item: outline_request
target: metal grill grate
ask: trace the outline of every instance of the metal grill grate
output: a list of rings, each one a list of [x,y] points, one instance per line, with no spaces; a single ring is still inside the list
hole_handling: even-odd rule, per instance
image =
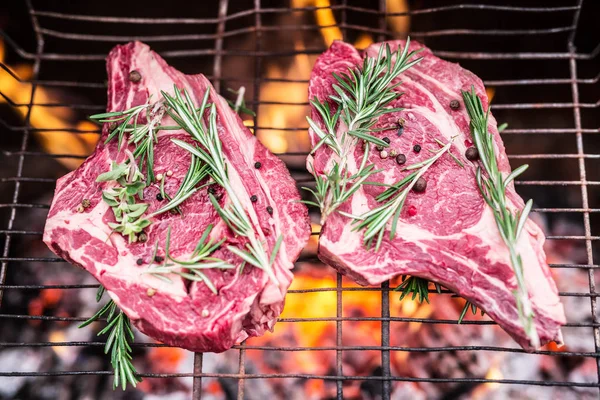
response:
[[[548,241],[574,241],[585,249],[585,262],[551,263],[552,269],[574,269],[588,271],[589,292],[561,292],[561,298],[577,297],[590,298],[590,317],[583,322],[571,322],[567,308],[568,328],[586,329],[593,344],[589,351],[537,351],[535,357],[580,357],[596,359],[597,375],[594,382],[513,379],[412,377],[393,375],[390,366],[390,354],[394,352],[523,352],[517,348],[480,346],[418,347],[394,346],[390,345],[390,325],[394,323],[457,324],[456,320],[417,318],[390,315],[390,287],[388,282],[378,288],[343,287],[341,274],[336,275],[336,287],[292,290],[288,293],[295,296],[311,292],[335,291],[337,304],[335,317],[305,318],[280,318],[279,324],[325,321],[335,322],[337,340],[333,346],[307,347],[255,346],[243,343],[234,347],[239,354],[239,373],[203,373],[203,354],[195,354],[193,370],[185,374],[161,373],[140,373],[145,378],[186,376],[194,378],[193,398],[201,398],[202,377],[238,379],[238,399],[244,398],[246,380],[270,378],[318,379],[336,382],[337,398],[342,398],[344,381],[354,380],[382,382],[382,398],[389,399],[394,381],[439,383],[458,382],[465,384],[492,383],[512,385],[562,386],[600,388],[600,338],[594,273],[599,267],[593,260],[600,238],[592,223],[600,212],[598,132],[597,121],[586,113],[597,113],[600,103],[592,94],[598,83],[600,44],[587,52],[576,51],[575,42],[583,0],[552,7],[534,7],[476,4],[462,4],[412,10],[406,13],[386,13],[386,0],[380,0],[377,8],[350,5],[344,0],[329,7],[336,13],[338,24],[346,38],[361,32],[372,34],[381,40],[394,37],[385,20],[391,16],[432,17],[451,12],[466,16],[482,12],[490,19],[499,13],[506,18],[527,13],[532,19],[558,14],[561,24],[544,28],[526,29],[432,29],[411,31],[411,37],[425,41],[438,56],[463,63],[484,79],[486,85],[522,94],[493,104],[500,117],[518,115],[530,120],[526,125],[507,120],[511,127],[502,132],[509,150],[524,140],[549,142],[558,137],[566,138],[565,153],[551,152],[540,146],[532,146],[539,151],[508,155],[512,163],[552,160],[576,163],[576,177],[520,180],[516,184],[520,192],[533,193],[531,188],[543,187],[543,194],[576,196],[581,206],[559,207],[560,202],[542,201],[533,211],[549,218],[561,214],[575,214],[580,221],[581,234],[549,235]],[[66,68],[94,68],[101,71],[106,54],[74,51],[97,42],[108,48],[119,42],[142,40],[154,45],[175,45],[176,49],[159,51],[168,61],[213,59],[205,73],[221,93],[226,83],[245,84],[253,89],[248,104],[260,114],[263,105],[306,106],[306,102],[281,102],[260,100],[261,85],[271,81],[308,84],[306,79],[266,79],[262,73],[266,62],[299,54],[317,54],[325,50],[323,46],[301,50],[273,49],[265,45],[265,37],[280,30],[316,32],[327,27],[308,24],[272,26],[265,23],[266,17],[314,13],[319,7],[267,7],[257,0],[246,8],[220,0],[216,15],[204,18],[111,17],[52,11],[35,7],[32,0],[27,0],[27,6],[35,39],[35,50],[25,50],[24,39],[11,37],[0,31],[8,49],[16,54],[16,59],[34,62],[31,80],[23,79],[1,62],[1,67],[16,80],[31,83],[29,101],[20,103],[6,96],[1,86],[0,93],[10,107],[27,109],[23,125],[0,121],[3,134],[20,138],[15,147],[3,149],[2,164],[10,165],[9,172],[0,179],[2,191],[12,191],[11,200],[0,205],[6,224],[0,235],[3,246],[0,271],[0,308],[4,297],[42,289],[56,289],[66,292],[78,290],[94,291],[97,285],[59,283],[51,285],[5,285],[8,270],[20,268],[24,263],[37,262],[48,268],[64,261],[58,258],[32,256],[28,249],[16,248],[13,243],[23,236],[32,236],[41,243],[43,220],[20,221],[24,209],[48,210],[49,205],[24,200],[28,185],[53,185],[55,178],[47,176],[30,176],[26,165],[38,163],[43,158],[85,158],[71,154],[49,154],[34,146],[33,133],[56,130],[48,127],[31,125],[30,119],[33,107],[78,109],[83,114],[104,109],[104,75],[94,74],[95,82],[53,76],[44,72],[48,64],[59,62]],[[292,352],[305,351],[336,351],[336,369],[333,374],[324,376],[289,372],[274,374],[246,372],[246,352],[253,350]],[[556,40],[564,50],[540,46],[509,52],[492,49],[452,50],[445,38],[486,37],[509,39],[514,37]],[[344,317],[342,306],[343,294],[352,291],[381,292],[381,314],[377,317]],[[345,351],[374,350],[381,353],[381,376],[344,375],[342,359]],[[347,346],[342,341],[343,324],[350,321],[375,321],[381,323],[381,346]],[[39,87],[56,88],[78,88],[96,100],[94,104],[83,104],[71,101],[60,103],[34,103],[34,94]],[[507,61],[536,66],[541,71],[520,71],[508,79],[485,75],[490,64]],[[204,33],[129,35],[123,27],[139,25],[161,32],[175,25],[190,26]],[[109,375],[112,371],[36,371],[26,372],[2,371],[0,376],[30,376]],[[15,347],[36,348],[54,346],[100,347],[102,342],[24,342],[0,343],[1,348]],[[40,320],[73,323],[87,318],[17,314],[0,310],[0,324],[9,319]],[[239,77],[225,67],[226,59],[236,57],[253,66],[254,76],[249,79]],[[256,133],[278,130],[292,133],[305,131],[306,127],[258,126],[259,114],[253,118]],[[81,33],[56,29],[63,25],[69,27],[71,22],[85,22],[100,28]],[[534,93],[539,87],[555,87],[560,99],[542,99]],[[254,37],[253,49],[237,50],[231,44],[245,35]],[[566,123],[554,124],[551,117],[555,112],[573,116]],[[350,14],[363,14],[366,21],[363,26],[350,21]],[[296,171],[299,185],[310,182],[307,174]],[[464,321],[464,325],[495,325],[490,321]],[[305,152],[286,152],[281,157],[306,156]],[[98,131],[67,129],[75,135]],[[198,42],[214,44],[214,47],[197,47]],[[161,345],[139,343],[140,348]],[[547,63],[550,73],[542,71]]]

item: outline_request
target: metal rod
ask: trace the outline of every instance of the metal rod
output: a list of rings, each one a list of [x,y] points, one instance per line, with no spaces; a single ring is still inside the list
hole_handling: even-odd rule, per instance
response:
[[[343,357],[343,352],[342,348],[343,342],[343,335],[342,330],[343,322],[340,320],[336,322],[336,345],[339,349],[336,349],[336,372],[338,376],[343,376],[343,365],[342,361]],[[337,294],[336,295],[336,316],[340,319],[343,315],[343,303],[342,278],[341,273],[337,272],[336,283]],[[337,398],[339,399],[343,399],[343,380],[336,380]]]
[[[202,375],[203,357],[203,353],[194,353],[193,381],[193,385],[192,398],[194,399],[201,400],[202,396],[202,378],[201,373]]]
[[[239,351],[238,373],[240,377],[238,380],[237,400],[244,400],[245,375],[245,352],[246,348],[245,347],[241,347]],[[240,344],[243,346],[245,344],[245,340]]]
[[[571,382],[544,380],[545,381],[535,380],[471,378],[426,378],[404,377],[391,376],[386,378],[379,376],[365,376],[359,375],[338,377],[333,375],[320,375],[304,374],[282,373],[273,373],[269,374],[244,374],[243,379],[291,379],[295,380],[304,379],[316,379],[330,381],[341,379],[345,381],[379,381],[390,380],[396,382],[414,382],[440,384],[447,383],[469,383],[474,384],[493,383],[511,385],[524,385],[548,387],[564,387],[599,388],[600,385],[596,383],[580,382]],[[112,375],[113,371],[51,371],[49,372],[0,372],[0,376],[7,377],[47,377],[70,376],[103,375]],[[140,373],[139,376],[149,379],[156,378],[192,377],[194,373]],[[243,377],[239,374],[217,373],[203,373],[202,377],[233,379],[240,379]]]
[[[207,24],[216,23],[220,20],[213,18],[141,18],[102,16],[81,15],[39,10],[35,10],[34,15],[60,19],[95,22],[110,23],[145,24]],[[549,13],[578,10],[578,6],[546,7],[530,7],[504,6],[480,4],[461,4],[457,5],[428,8],[398,13],[390,13],[389,16],[398,16],[427,14],[457,10],[479,10],[532,13]],[[379,15],[382,11],[362,7],[348,6],[344,3],[341,7],[336,5],[316,7],[276,8],[264,8],[258,11],[259,14],[268,13],[285,13],[303,11],[312,12],[322,9],[329,9],[334,10],[341,9]],[[252,10],[247,10],[229,15],[227,20],[230,20],[247,16],[256,12]]]
[[[40,71],[41,59],[44,48],[44,41],[43,37],[39,31],[39,26],[37,18],[32,12],[32,7],[31,0],[27,0],[26,2],[31,18],[36,37],[36,55],[34,62],[32,75],[36,80]],[[25,116],[24,127],[30,127],[31,114],[37,85],[32,85],[29,103],[29,107]],[[8,264],[8,260],[0,263],[0,285],[5,284]],[[30,132],[27,128],[23,133],[20,148],[22,153],[26,151],[29,141],[29,136]],[[7,226],[7,231],[12,230],[15,222],[17,208],[12,206]],[[10,247],[12,236],[8,233],[5,238],[4,248],[2,254],[4,258],[8,257],[10,251]],[[15,185],[12,200],[12,204],[17,204],[19,197],[21,186],[21,181],[15,181]],[[17,177],[21,177],[23,172],[25,156],[21,155],[18,160],[17,165]],[[2,306],[3,290],[0,289],[0,307]]]
[[[573,111],[576,134],[576,140],[577,150],[579,155],[585,154],[582,134],[578,131],[582,128],[581,123],[581,113],[579,103],[579,90],[577,82],[577,62],[573,55],[570,59],[569,65],[572,82],[571,88],[574,106]],[[589,206],[585,160],[581,157],[578,161],[581,188],[582,204],[583,208],[588,208]],[[593,255],[593,251],[591,238],[587,238],[585,243],[588,265],[594,264]],[[597,301],[595,296],[590,298],[590,306],[591,318],[594,323],[599,321],[597,313]],[[593,327],[593,336],[595,352],[600,354],[600,331],[597,327]],[[590,214],[584,211],[583,216],[584,227],[586,236],[591,236]],[[589,289],[590,293],[596,293],[596,288],[594,270],[588,270]],[[583,0],[579,0],[578,3],[579,8],[575,11],[573,25],[576,29],[579,20],[580,12]],[[576,51],[574,43],[575,30],[569,38],[569,50],[574,56]],[[596,359],[596,378],[598,383],[600,383],[600,360]]]
[[[223,48],[224,33],[228,7],[228,0],[219,0],[219,6],[218,17],[219,21],[217,29],[215,44],[215,50],[216,54],[214,59],[213,72],[213,77],[212,81],[214,86],[217,93],[221,93],[221,79],[220,81],[221,74],[222,60],[222,56],[221,52]]]

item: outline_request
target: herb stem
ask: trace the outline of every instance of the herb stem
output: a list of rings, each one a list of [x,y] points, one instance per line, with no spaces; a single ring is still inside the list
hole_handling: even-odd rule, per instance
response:
[[[527,221],[527,218],[532,206],[532,200],[528,201],[522,210],[514,212],[508,208],[506,196],[506,189],[510,183],[527,169],[527,165],[521,166],[504,178],[498,166],[493,135],[489,133],[488,126],[489,109],[484,113],[482,102],[472,85],[471,92],[463,91],[462,94],[465,105],[470,118],[470,129],[483,166],[483,173],[481,167],[477,168],[476,177],[477,183],[482,196],[493,212],[499,233],[508,250],[511,263],[517,283],[517,288],[513,291],[520,322],[533,347],[539,347],[540,341],[534,321],[534,313],[530,301],[521,257],[517,249],[517,245],[521,232]]]

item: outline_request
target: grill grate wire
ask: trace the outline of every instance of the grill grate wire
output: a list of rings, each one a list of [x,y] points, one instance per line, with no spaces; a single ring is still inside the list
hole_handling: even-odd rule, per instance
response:
[[[564,52],[517,52],[513,53],[434,51],[438,56],[458,60],[566,60],[569,64],[569,78],[485,80],[487,86],[570,85],[571,99],[567,102],[546,102],[494,104],[495,110],[573,109],[574,128],[548,128],[506,129],[502,135],[547,135],[574,134],[577,152],[569,154],[529,154],[509,155],[510,160],[533,159],[575,159],[578,166],[578,180],[519,180],[517,186],[551,186],[555,188],[580,187],[582,206],[567,208],[537,207],[534,212],[549,214],[560,213],[582,214],[584,235],[550,235],[548,240],[574,240],[584,242],[587,258],[586,264],[552,263],[550,268],[567,268],[588,270],[589,292],[560,292],[561,297],[588,297],[590,301],[590,318],[588,322],[568,323],[567,327],[591,328],[595,352],[567,352],[535,351],[536,355],[586,357],[596,358],[598,380],[594,382],[571,382],[505,379],[467,378],[457,379],[393,376],[390,369],[390,351],[409,352],[477,351],[523,353],[522,349],[488,346],[410,347],[390,346],[390,322],[419,322],[427,324],[456,324],[456,320],[447,320],[390,316],[389,297],[391,288],[387,282],[379,288],[343,288],[341,274],[336,274],[336,287],[288,291],[291,293],[336,291],[336,316],[321,318],[280,318],[279,323],[305,323],[313,321],[330,321],[336,323],[336,346],[304,347],[255,346],[242,343],[234,347],[239,353],[239,365],[237,374],[203,372],[203,354],[195,354],[193,371],[185,374],[140,374],[147,378],[170,377],[194,377],[193,398],[201,398],[202,377],[230,378],[238,380],[238,399],[244,399],[246,379],[297,378],[335,380],[337,397],[343,399],[343,383],[348,380],[381,381],[383,399],[390,399],[392,381],[441,383],[445,382],[518,384],[543,386],[600,387],[600,322],[597,315],[597,295],[594,273],[600,266],[594,263],[593,245],[600,237],[592,234],[590,215],[600,211],[590,198],[590,188],[600,186],[600,181],[589,180],[585,160],[599,160],[600,154],[585,153],[584,135],[600,134],[600,128],[583,128],[581,110],[600,108],[600,102],[580,102],[580,85],[598,84],[600,74],[592,78],[578,77],[578,63],[596,59],[600,50],[600,45],[589,53],[578,53],[574,46],[583,0],[578,0],[576,5],[539,8],[477,4],[446,6],[393,14],[386,12],[386,0],[379,0],[379,10],[350,6],[345,0],[328,8],[341,13],[339,26],[346,39],[350,30],[377,34],[380,41],[392,37],[386,26],[386,16],[433,14],[451,10],[480,10],[522,13],[562,13],[572,16],[572,24],[545,29],[505,30],[485,30],[461,29],[412,32],[410,36],[417,38],[456,35],[538,35],[543,36],[561,32],[569,32],[568,47]],[[270,81],[307,83],[302,79],[266,79],[260,76],[264,57],[287,57],[299,54],[318,54],[326,48],[311,48],[300,51],[270,51],[264,47],[264,35],[282,27],[268,27],[263,22],[263,16],[303,11],[313,11],[324,7],[282,8],[266,8],[261,5],[261,0],[254,0],[253,8],[227,15],[229,0],[219,0],[218,18],[128,18],[82,15],[36,10],[30,0],[26,0],[36,40],[35,53],[27,52],[4,32],[0,31],[5,43],[23,59],[34,61],[30,100],[26,103],[16,103],[0,92],[11,107],[27,107],[27,112],[23,126],[14,126],[0,120],[3,131],[23,135],[18,151],[3,151],[3,156],[16,161],[16,174],[0,179],[1,184],[14,183],[13,200],[0,206],[9,210],[8,224],[0,233],[4,238],[0,269],[0,308],[5,292],[46,289],[75,290],[94,290],[98,285],[5,285],[8,265],[29,261],[53,263],[64,261],[54,257],[17,257],[11,255],[11,241],[19,235],[41,236],[42,231],[15,229],[18,210],[32,208],[48,209],[50,205],[25,203],[20,200],[24,182],[53,183],[54,179],[23,176],[25,160],[40,157],[85,158],[69,154],[50,154],[29,149],[32,133],[54,129],[31,126],[30,119],[33,107],[66,107],[89,111],[104,110],[104,105],[90,105],[63,103],[33,103],[37,87],[84,87],[92,89],[105,89],[103,83],[40,79],[42,61],[67,61],[75,63],[105,60],[105,54],[86,54],[50,53],[45,50],[45,38],[53,37],[66,40],[116,42],[140,39],[149,42],[215,39],[215,49],[164,51],[162,55],[172,58],[214,56],[212,75],[208,77],[219,91],[223,81],[236,82],[253,85],[254,98],[246,102],[258,112],[259,105],[299,106],[307,103],[260,101],[260,84]],[[336,351],[336,375],[247,373],[246,368],[246,350],[285,351]],[[207,35],[161,35],[146,37],[111,35],[78,34],[43,28],[39,22],[39,17],[63,20],[87,21],[108,24],[146,24],[159,26],[167,24],[216,25],[216,33]],[[348,317],[342,315],[342,294],[351,291],[381,291],[381,317]],[[351,350],[376,350],[381,352],[382,376],[345,376],[342,367],[343,352]],[[342,344],[342,324],[346,321],[381,321],[381,346],[350,346]],[[252,57],[256,74],[252,80],[223,75],[222,57],[232,55]],[[0,372],[0,376],[38,376],[109,375],[111,371],[34,371],[30,372]],[[98,341],[71,342],[0,343],[0,347],[39,347],[60,346],[94,347],[105,345]],[[255,49],[243,51],[224,49],[224,40],[249,33],[256,34]],[[372,14],[378,18],[378,28],[352,25],[347,22],[348,11]],[[20,315],[0,313],[0,320],[20,319],[77,322],[87,318],[34,315]],[[254,17],[254,25],[248,28],[227,31],[227,23],[244,17]],[[259,126],[257,114],[254,118],[255,131],[284,130],[278,127]],[[318,30],[325,28],[314,25],[299,25],[286,28],[292,30]],[[494,325],[494,321],[463,321],[465,325]],[[19,81],[24,81],[1,62],[1,67]],[[139,347],[169,347],[159,344],[136,343]],[[100,132],[68,129],[72,134]],[[306,127],[284,129],[288,131],[305,131]],[[288,152],[281,155],[307,155],[299,152]],[[314,261],[306,258],[299,261]]]

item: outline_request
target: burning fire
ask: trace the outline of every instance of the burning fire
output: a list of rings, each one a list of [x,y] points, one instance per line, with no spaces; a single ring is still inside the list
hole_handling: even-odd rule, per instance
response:
[[[87,121],[76,122],[76,114],[67,107],[53,107],[33,106],[30,115],[30,125],[35,128],[52,129],[34,132],[36,138],[45,151],[51,154],[66,154],[80,156],[86,156],[91,153],[99,137],[96,133],[75,133],[67,131],[75,129],[89,131],[97,131],[97,126]],[[24,82],[19,82],[4,70],[0,70],[0,87],[2,87],[3,94],[13,102],[19,104],[29,104],[32,87],[27,81],[31,79],[33,71],[32,66],[26,63],[8,67]],[[60,97],[54,92],[38,85],[33,101],[34,104],[53,103],[60,103]],[[69,169],[75,169],[82,163],[83,159],[71,158],[56,158],[60,163]],[[28,106],[12,107],[24,120],[27,116]],[[4,62],[4,43],[0,38],[0,62]],[[5,98],[0,98],[0,103],[6,102]]]

